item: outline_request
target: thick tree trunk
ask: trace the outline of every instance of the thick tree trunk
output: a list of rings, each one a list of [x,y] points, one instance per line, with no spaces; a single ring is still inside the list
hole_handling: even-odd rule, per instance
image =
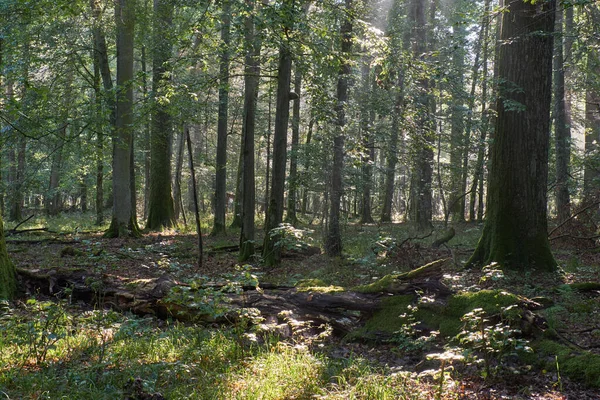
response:
[[[298,179],[298,154],[300,123],[300,111],[302,74],[299,69],[298,65],[296,65],[295,72],[294,91],[298,97],[294,99],[292,117],[292,134],[290,160],[290,170],[288,178],[288,192],[286,222],[296,226],[298,223],[298,219],[296,214],[297,200],[297,196],[299,184]]]
[[[115,10],[115,17],[117,29],[117,81],[118,91],[116,99],[116,128],[113,138],[113,205],[111,225],[105,235],[109,237],[138,236],[136,216],[135,210],[132,206],[131,151],[133,143],[133,88],[132,81],[134,77],[133,71],[135,7],[135,0],[117,0]]]
[[[289,110],[292,56],[290,46],[286,43],[281,45],[279,52],[278,79],[274,133],[272,180],[270,195],[265,224],[265,236],[263,248],[263,258],[266,265],[275,265],[279,263],[280,257],[280,249],[275,246],[278,238],[273,236],[270,232],[281,224],[283,217],[284,196],[287,153],[287,137],[289,117]],[[286,29],[290,29],[289,25]]]
[[[11,299],[14,295],[16,291],[17,283],[15,271],[15,267],[14,266],[9,258],[6,247],[2,217],[0,214],[0,299]]]
[[[144,141],[143,146],[144,156],[143,160],[144,168],[144,189],[143,206],[144,210],[143,217],[146,221],[149,213],[149,205],[151,193],[150,189],[151,183],[151,118],[146,118],[143,129]],[[148,91],[148,82],[147,77],[148,75],[146,50],[146,46],[143,44],[141,51],[142,84],[142,93],[144,105],[149,108],[150,102]]]
[[[518,268],[554,269],[557,265],[551,253],[547,236],[547,188],[551,93],[552,89],[552,64],[554,19],[556,2],[552,0],[533,4],[520,1],[508,3],[508,12],[503,14],[498,63],[499,98],[497,104],[498,115],[492,152],[487,213],[487,217],[479,243],[468,264],[497,262],[504,266]]]
[[[255,31],[254,17],[250,15],[245,18],[245,71],[244,84],[245,88],[242,136],[243,173],[242,190],[242,227],[240,237],[240,247],[239,260],[243,262],[251,258],[255,252],[255,205],[256,201],[255,192],[255,145],[254,145],[259,83],[260,67],[259,55],[261,43]],[[256,5],[255,0],[246,0],[246,5],[250,10],[254,10]]]
[[[226,230],[226,206],[227,208],[226,193],[227,163],[228,109],[229,97],[229,74],[231,10],[231,2],[228,0],[222,2],[220,65],[218,118],[217,127],[217,140],[216,163],[215,190],[214,198],[215,204],[215,210],[213,227],[211,235],[215,235],[224,234]]]
[[[325,240],[325,251],[328,256],[333,257],[340,256],[342,252],[342,244],[340,228],[340,207],[343,190],[344,135],[344,128],[346,124],[346,104],[348,101],[348,93],[349,81],[351,73],[351,66],[349,58],[352,47],[353,21],[351,16],[352,12],[352,0],[345,0],[345,9],[346,15],[343,21],[340,28],[342,59],[337,83],[336,126],[336,134],[333,145],[333,163],[331,173],[331,183],[329,213],[328,229]]]
[[[557,217],[559,223],[567,220],[570,216],[569,172],[570,156],[571,135],[570,128],[570,117],[567,113],[566,105],[565,84],[565,61],[563,49],[563,7],[559,5],[556,9],[554,61],[554,116],[556,163],[556,183],[555,190]]]
[[[393,199],[395,187],[396,166],[398,162],[398,142],[401,135],[400,130],[400,120],[403,109],[404,97],[404,86],[405,80],[404,71],[398,71],[398,82],[396,90],[397,91],[393,110],[390,133],[390,139],[386,152],[386,163],[384,179],[384,193],[380,223],[392,222],[393,204]]]
[[[146,228],[150,230],[157,230],[173,226],[175,222],[171,183],[172,121],[167,101],[161,98],[166,95],[171,79],[169,63],[171,58],[172,46],[170,37],[172,33],[173,3],[169,0],[154,0],[153,52],[153,82],[152,82],[154,97],[152,106],[150,156],[151,160],[150,177],[150,187],[149,210]]]

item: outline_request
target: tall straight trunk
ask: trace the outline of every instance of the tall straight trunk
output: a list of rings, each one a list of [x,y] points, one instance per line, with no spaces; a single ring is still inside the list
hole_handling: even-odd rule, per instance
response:
[[[418,81],[418,93],[415,99],[417,111],[417,134],[413,142],[414,150],[414,170],[411,181],[411,219],[416,228],[420,230],[426,230],[431,228],[432,220],[432,205],[433,148],[435,141],[435,124],[433,120],[434,102],[431,92],[431,82],[425,76]],[[414,21],[413,34],[414,38],[413,49],[414,56],[422,60],[424,54],[428,48],[425,9],[425,2],[420,0],[413,0],[411,12],[411,16]],[[435,13],[435,0],[431,0],[430,12]]]
[[[565,83],[565,62],[563,48],[563,7],[559,5],[556,9],[555,34],[554,65],[554,116],[556,163],[556,183],[555,190],[557,214],[558,221],[562,222],[568,219],[570,214],[569,173],[571,137],[570,126],[570,117],[567,113],[566,106]]]
[[[302,193],[301,212],[303,215],[307,213],[308,199],[308,189],[307,176],[309,172],[310,168],[310,157],[306,153],[304,159],[305,159],[302,173],[303,177],[302,181],[303,187]],[[315,121],[311,111],[311,118],[309,122],[308,127],[305,145],[305,152],[307,152],[312,140],[313,129]]]
[[[450,161],[450,173],[451,179],[448,203],[448,211],[452,222],[464,222],[465,199],[464,186],[466,181],[464,161],[466,156],[468,161],[468,132],[465,119],[465,104],[466,94],[464,88],[465,62],[466,51],[465,46],[467,33],[463,14],[466,4],[465,0],[453,0],[452,7],[452,14],[449,21],[453,26],[454,49],[452,53],[452,61],[453,80],[450,90],[452,96],[451,106]]]
[[[243,149],[244,147],[244,138],[242,134],[241,140],[240,153],[239,151],[236,179],[236,186],[234,201],[234,216],[232,222],[228,228],[232,229],[242,228],[242,216],[243,212],[242,207],[243,189],[244,163],[243,165],[244,159]]]
[[[24,195],[23,191],[26,171],[26,158],[27,138],[23,135],[19,135],[17,142],[16,172],[15,178],[13,200],[12,198],[11,215],[14,221],[19,221],[23,218]]]
[[[154,0],[153,47],[152,51],[153,61],[153,71],[152,88],[154,95],[152,108],[150,154],[151,163],[150,174],[150,193],[148,218],[146,228],[150,230],[157,230],[173,226],[175,222],[171,182],[172,124],[172,118],[166,101],[159,98],[165,96],[171,81],[170,64],[172,49],[172,42],[171,38],[172,32],[173,4],[171,0]]]
[[[551,0],[532,4],[521,1],[507,2],[508,11],[502,15],[502,27],[499,45],[498,66],[499,97],[497,103],[497,116],[495,136],[491,156],[487,216],[481,238],[468,264],[497,262],[504,267],[524,269],[555,269],[556,263],[551,252],[547,235],[547,187],[551,97],[552,91],[552,69],[553,37],[556,1]]]
[[[116,110],[116,128],[113,137],[113,205],[111,225],[105,235],[111,237],[138,236],[135,208],[132,205],[131,154],[131,150],[133,143],[133,94],[134,35],[135,13],[135,0],[117,0],[115,4],[115,16],[117,31],[117,83]]]
[[[598,193],[598,185],[600,181],[600,172],[597,165],[597,160],[599,156],[600,130],[600,90],[598,90],[597,77],[600,76],[600,67],[599,54],[597,50],[589,49],[587,57],[587,79],[585,103],[585,151],[584,178],[584,199],[590,201],[596,197]]]
[[[483,184],[479,184],[483,177],[483,172],[486,144],[485,144],[489,122],[487,106],[487,96],[488,92],[487,88],[489,47],[488,43],[489,25],[490,21],[489,14],[491,0],[486,0],[484,6],[484,14],[482,22],[482,27],[479,40],[481,45],[482,59],[481,103],[481,122],[479,139],[477,145],[477,157],[470,191],[469,208],[469,221],[476,221],[475,205],[479,188],[479,193],[483,193]],[[478,202],[479,210],[483,210],[482,200]],[[472,75],[475,77],[475,67]],[[475,78],[473,83],[475,84]]]
[[[225,233],[226,229],[226,208],[227,204],[226,199],[227,157],[228,115],[229,79],[230,37],[231,15],[231,2],[228,0],[222,1],[221,26],[221,44],[220,55],[219,102],[218,111],[217,134],[216,172],[215,181],[215,192],[214,196],[215,206],[214,221],[211,235],[217,235]]]
[[[243,198],[242,205],[243,209],[239,259],[241,262],[249,260],[255,253],[255,178],[255,147],[254,142],[255,136],[256,112],[258,97],[260,66],[259,58],[261,45],[259,36],[255,32],[254,18],[251,12],[245,19],[245,33],[244,44],[245,56],[244,85],[245,89],[244,98],[243,127],[243,147],[240,151],[243,155]],[[255,7],[255,0],[245,0],[248,8],[253,11]]]
[[[102,29],[101,20],[101,10],[99,0],[90,0],[90,5],[93,17],[93,27],[92,32],[93,36],[94,62],[97,63],[98,71],[100,75],[104,92],[98,91],[98,99],[103,98],[106,105],[109,111],[109,117],[110,129],[108,133],[111,138],[114,133],[116,124],[116,105],[111,74],[105,35]],[[101,225],[104,221],[103,208],[104,210],[104,192],[103,188],[104,176],[104,140],[105,134],[102,128],[104,125],[101,121],[97,131],[96,154],[96,185],[97,189],[96,196],[96,224]],[[97,107],[101,106],[98,102]]]
[[[94,129],[96,134],[95,151],[96,175],[96,195],[95,199],[96,225],[101,225],[104,221],[103,209],[104,207],[104,193],[103,189],[104,179],[104,139],[102,115],[102,97],[100,84],[100,66],[96,42],[94,40],[93,47],[93,64],[94,108]]]
[[[294,226],[298,225],[298,219],[296,213],[297,194],[299,185],[298,178],[298,154],[300,123],[300,113],[301,91],[302,76],[297,64],[295,70],[294,91],[297,96],[294,100],[292,114],[292,134],[290,160],[290,170],[288,180],[288,196],[286,221]]]
[[[284,195],[287,154],[287,139],[289,116],[290,88],[291,78],[292,56],[290,46],[286,43],[281,45],[279,52],[276,107],[274,131],[272,181],[265,224],[265,236],[262,255],[266,265],[274,266],[280,262],[280,249],[274,245],[278,239],[270,232],[281,224],[283,216]]]
[[[271,152],[272,136],[272,114],[273,92],[273,87],[272,82],[269,82],[269,98],[268,102],[267,131],[266,163],[265,166],[265,193],[263,205],[263,213],[267,211],[269,195],[269,191],[271,179],[270,175],[271,173],[271,160],[272,156]]]
[[[340,206],[343,189],[344,135],[344,128],[346,124],[346,104],[348,101],[348,93],[349,81],[351,74],[351,66],[349,58],[352,47],[353,22],[352,19],[352,0],[345,0],[345,16],[340,26],[341,48],[341,55],[342,59],[338,77],[336,97],[337,97],[336,112],[336,131],[333,146],[333,163],[331,171],[331,185],[329,207],[328,229],[325,240],[325,251],[328,256],[333,257],[340,256],[342,252],[342,244],[340,228]]]
[[[46,201],[45,208],[48,215],[57,215],[61,210],[61,195],[59,191],[59,187],[62,167],[63,152],[67,126],[66,124],[58,131],[57,144],[52,159],[49,183],[48,193],[46,197]],[[66,122],[66,115],[65,120]]]
[[[144,139],[143,147],[144,155],[144,195],[143,202],[144,210],[143,215],[144,219],[147,219],[149,211],[150,192],[151,180],[151,152],[150,148],[151,138],[151,118],[146,118],[143,129]],[[149,104],[148,84],[147,75],[148,77],[146,46],[143,44],[141,51],[142,84],[142,94],[145,106]]]
[[[374,114],[371,109],[371,89],[370,68],[371,58],[365,55],[363,58],[361,68],[362,91],[361,96],[361,132],[362,148],[363,154],[361,158],[361,181],[362,185],[360,209],[360,223],[374,223],[371,211],[372,166],[374,161],[374,150],[373,139],[371,133]]]
[[[203,266],[203,243],[201,225],[200,217],[199,212],[200,212],[199,207],[198,196],[196,184],[196,176],[194,164],[193,150],[192,145],[191,139],[189,131],[189,127],[186,126],[185,131],[189,160],[189,164],[191,180],[192,183],[191,188],[194,206],[194,210],[196,226],[196,230],[198,239],[198,248],[197,269],[198,271],[202,270]]]
[[[184,222],[185,220],[185,214],[182,205],[181,183],[181,179],[183,164],[183,159],[185,143],[185,132],[182,130],[178,136],[176,152],[175,168],[175,172],[173,182],[173,189],[174,211],[174,220],[177,221],[179,217],[182,212],[184,213]]]

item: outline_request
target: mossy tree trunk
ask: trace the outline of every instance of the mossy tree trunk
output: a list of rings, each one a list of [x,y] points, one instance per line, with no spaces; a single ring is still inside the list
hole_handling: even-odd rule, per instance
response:
[[[554,12],[556,2],[552,0],[533,4],[515,0],[508,4],[508,12],[503,13],[498,63],[499,96],[497,106],[496,131],[492,150],[487,215],[481,239],[468,264],[497,262],[506,267],[552,269],[557,266],[550,249],[547,234],[547,187],[552,71]]]
[[[16,277],[15,268],[8,256],[4,235],[3,223],[1,213],[0,216],[0,299],[9,299],[14,296],[16,289]]]
[[[360,108],[362,150],[363,154],[361,157],[361,171],[362,197],[360,205],[360,223],[374,223],[371,208],[371,193],[374,157],[374,150],[372,130],[375,115],[371,105],[372,98],[371,85],[371,57],[364,55],[361,64],[361,83]]]
[[[598,142],[600,142],[600,103],[600,91],[597,84],[597,77],[600,76],[600,55],[598,50],[591,47],[587,49],[587,72],[585,112],[585,151],[586,161],[584,165],[584,196],[589,202],[593,196],[597,194],[598,183],[600,179],[600,174],[597,165],[598,149]],[[590,12],[595,26],[600,25],[600,11],[595,7],[590,7]]]
[[[153,86],[154,100],[152,110],[152,115],[150,153],[150,190],[148,219],[146,227],[150,230],[158,230],[175,225],[171,179],[172,120],[167,100],[160,100],[165,95],[171,80],[169,63],[171,56],[172,48],[170,36],[172,28],[173,6],[171,0],[154,0],[153,42]]]

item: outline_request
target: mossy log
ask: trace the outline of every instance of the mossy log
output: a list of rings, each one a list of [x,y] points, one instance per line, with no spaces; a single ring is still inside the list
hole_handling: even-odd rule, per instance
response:
[[[452,292],[440,280],[446,260],[440,260],[403,274],[385,277],[373,284],[351,290],[333,286],[311,285],[305,282],[296,287],[264,285],[260,288],[244,287],[241,293],[225,293],[223,297],[223,307],[226,311],[220,314],[223,321],[229,321],[237,315],[241,309],[252,308],[258,309],[263,316],[277,315],[283,311],[291,311],[298,320],[311,321],[316,325],[327,323],[340,333],[346,333],[359,326],[381,307],[382,300],[390,295],[407,295],[416,296],[417,292],[435,294],[446,298]],[[219,322],[203,308],[169,300],[168,295],[172,288],[185,286],[167,276],[156,279],[122,280],[107,274],[94,274],[84,269],[65,270],[17,269],[23,289],[31,293],[70,296],[72,300],[108,306],[121,311],[129,311],[141,315],[150,314],[163,318]],[[204,289],[220,290],[222,285],[217,284],[207,285]]]
[[[447,231],[443,233],[443,235],[433,242],[431,246],[433,248],[438,248],[442,245],[450,241],[454,237],[456,233],[454,228],[450,227]]]

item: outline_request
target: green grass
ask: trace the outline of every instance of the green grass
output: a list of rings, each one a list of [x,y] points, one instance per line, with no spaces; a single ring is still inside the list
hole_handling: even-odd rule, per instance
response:
[[[130,395],[134,381],[138,382],[146,393],[160,392],[166,399],[313,399],[425,399],[415,387],[427,388],[407,375],[393,374],[384,368],[373,365],[360,358],[330,359],[325,352],[312,351],[308,346],[282,342],[273,337],[262,344],[249,340],[244,331],[237,328],[210,329],[200,326],[161,322],[151,318],[142,319],[109,311],[82,311],[68,304],[29,300],[27,304],[1,316],[3,334],[0,338],[0,395],[7,398],[72,399],[106,399],[123,398]]]

